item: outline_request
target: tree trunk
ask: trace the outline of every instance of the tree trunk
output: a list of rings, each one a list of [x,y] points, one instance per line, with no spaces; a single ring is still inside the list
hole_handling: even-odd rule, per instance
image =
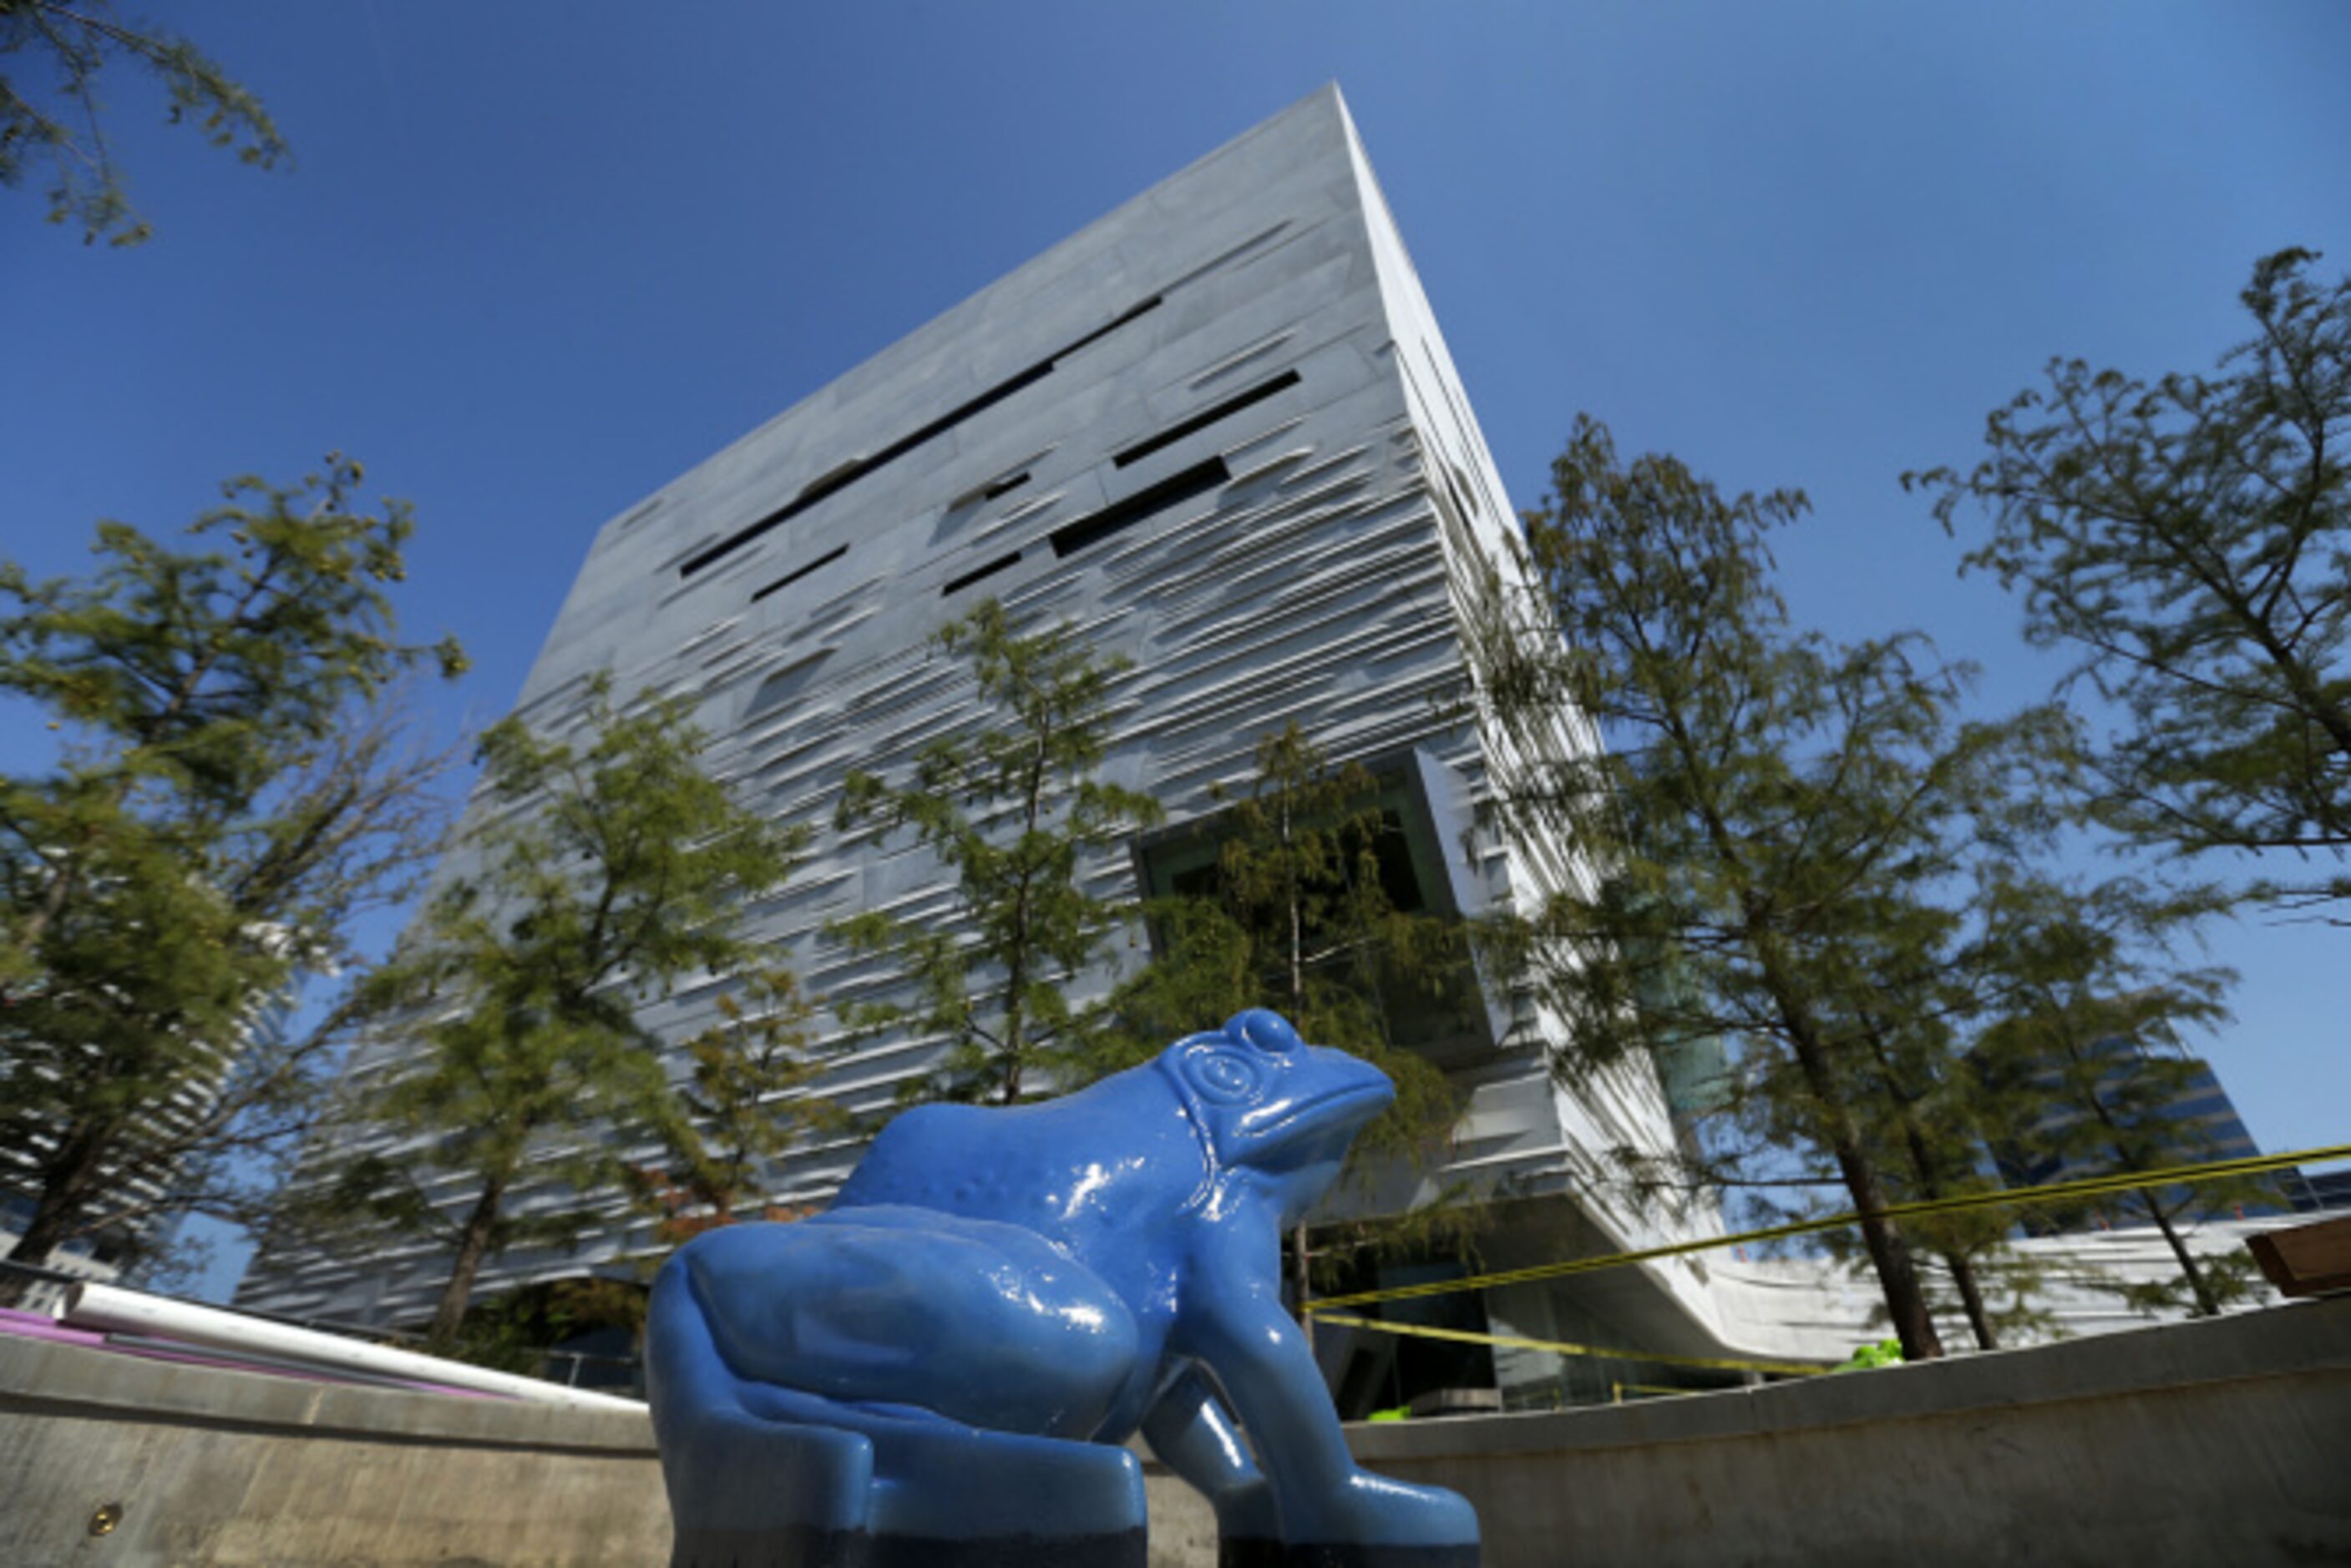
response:
[[[1308,1229],[1301,1223],[1294,1228],[1292,1234],[1292,1278],[1298,1321],[1309,1352],[1314,1348],[1314,1324],[1307,1307],[1311,1294],[1311,1257],[1308,1247]]]
[[[63,1208],[49,1202],[45,1188],[30,1223],[6,1251],[5,1260],[37,1267],[46,1265],[54,1248],[67,1238]],[[26,1301],[35,1283],[33,1277],[0,1271],[0,1307],[15,1307]]]
[[[1944,1261],[1950,1271],[1969,1324],[1980,1349],[1991,1350],[1999,1348],[1999,1343],[1977,1281],[1971,1261],[1963,1253],[1952,1251],[1944,1254]]]
[[[1971,1261],[1963,1253],[1955,1250],[1941,1254],[1951,1273],[1971,1331],[1980,1349],[1991,1350],[1999,1347],[1976,1278]],[[1916,1102],[1896,1094],[1901,1106],[1906,1140],[1919,1179],[1920,1195],[1932,1201],[1945,1196],[1937,1178],[1938,1165],[1909,1108]],[[1881,1066],[1886,1065],[1883,1049],[1878,1052]],[[1888,1088],[1894,1088],[1888,1068]]]
[[[429,1334],[435,1343],[448,1343],[457,1338],[480,1265],[487,1254],[490,1238],[498,1218],[506,1183],[504,1177],[488,1181],[463,1229],[452,1274],[442,1293]]]
[[[2154,1192],[2140,1188],[2138,1194],[2172,1251],[2195,1300],[2197,1315],[2214,1317],[2220,1315],[2220,1307],[2199,1267]]]
[[[84,1125],[71,1128],[42,1166],[34,1214],[5,1256],[8,1261],[44,1265],[56,1247],[78,1233],[84,1211],[98,1189],[115,1124]]]
[[[1869,1158],[1850,1112],[1838,1096],[1827,1055],[1813,1014],[1785,978],[1779,944],[1769,933],[1754,929],[1751,910],[1750,938],[1761,964],[1763,980],[1808,1088],[1826,1112],[1829,1126],[1823,1130],[1844,1184],[1862,1218],[1860,1229],[1906,1362],[1940,1358],[1944,1354],[1907,1242],[1896,1223],[1881,1213],[1890,1203],[1873,1160]]]
[[[2196,1303],[2196,1315],[2216,1317],[2220,1314],[2220,1305],[2191,1253],[2177,1232],[2157,1193],[2145,1188],[2135,1189],[2154,1222],[2161,1231],[2180,1267]],[[2118,1140],[2109,1147],[2118,1163],[2126,1171],[2135,1169],[2135,1160],[2120,1140],[2124,1129],[2094,1082],[2089,1092],[2089,1105],[2103,1127]],[[2076,1064],[2083,1060],[2082,1053],[2069,1044],[2069,1054]]]
[[[78,862],[70,861],[52,875],[40,904],[33,912],[13,943],[14,957],[19,961],[29,961],[37,953],[47,929],[63,909],[71,890]],[[5,986],[0,986],[0,1005],[13,999],[13,992]],[[85,852],[95,832],[85,832],[83,846]]]
[[[1907,1242],[1896,1224],[1877,1212],[1887,1206],[1887,1199],[1875,1168],[1861,1149],[1848,1122],[1841,1116],[1831,1142],[1845,1187],[1864,1217],[1860,1228],[1907,1362],[1940,1358],[1944,1354]]]
[[[49,1189],[45,1186],[37,1199],[35,1211],[24,1232],[16,1239],[5,1255],[5,1260],[35,1266],[46,1265],[53,1250],[68,1237],[65,1206],[50,1201]]]

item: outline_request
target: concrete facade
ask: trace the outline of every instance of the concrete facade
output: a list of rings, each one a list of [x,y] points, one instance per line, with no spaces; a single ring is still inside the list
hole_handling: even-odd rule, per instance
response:
[[[1362,1426],[1348,1432],[1358,1459],[1385,1473],[1458,1488],[1480,1509],[1487,1568],[1625,1564],[1646,1568],[2055,1565],[2196,1568],[2351,1563],[2351,1298],[2210,1322],[2167,1325],[2065,1345],[1611,1408]],[[300,1383],[16,1340],[0,1343],[0,1561],[26,1567],[333,1563],[350,1568],[444,1564],[636,1568],[665,1562],[670,1519],[644,1417]],[[1153,1568],[1212,1568],[1214,1521],[1196,1494],[1154,1466],[1149,1472]],[[109,1502],[122,1509],[110,1534],[90,1535],[90,1517]]]
[[[870,909],[950,927],[951,888],[928,854],[831,827],[847,770],[904,771],[921,744],[985,720],[962,667],[926,646],[941,624],[992,595],[1024,626],[1067,623],[1134,668],[1114,686],[1107,778],[1157,797],[1175,825],[1214,815],[1217,789],[1246,782],[1258,740],[1293,721],[1335,758],[1371,764],[1411,802],[1424,890],[1434,905],[1474,913],[1578,874],[1562,846],[1501,841],[1479,822],[1498,743],[1431,701],[1465,680],[1462,610],[1482,584],[1519,574],[1515,516],[1342,99],[1327,88],[1175,175],[805,400],[601,528],[527,683],[517,711],[550,731],[575,722],[585,681],[610,669],[622,690],[689,694],[715,743],[712,767],[778,819],[814,826],[818,846],[789,887],[748,912],[749,930],[789,956],[811,992],[839,1001],[889,996],[900,979],[821,937],[827,920]],[[1450,1166],[1426,1179],[1552,1206],[1540,1244],[1603,1251],[1667,1239],[1611,1179],[1611,1148],[1665,1149],[1676,1136],[1657,1074],[1641,1063],[1572,1095],[1551,1082],[1532,1013],[1499,1003],[1438,1058],[1468,1100]],[[295,1315],[371,1322],[419,1316],[444,1260],[422,1246],[354,1261],[264,1251],[238,1302]],[[1616,1332],[1681,1352],[1719,1350],[1723,1324],[1698,1269],[1675,1263],[1611,1286]],[[648,1251],[647,1224],[618,1195],[541,1192],[524,1201],[587,1207],[600,1230],[579,1255],[507,1255],[484,1272],[484,1292]],[[843,1045],[817,1092],[871,1113],[932,1064],[939,1042],[902,1033]],[[773,1202],[823,1202],[861,1152],[839,1138],[801,1147],[772,1172]],[[727,977],[709,976],[642,1014],[664,1039],[680,1041],[709,1023]],[[355,1055],[345,1088],[357,1098],[402,1067],[407,1046],[392,1037]],[[1136,857],[1117,852],[1083,868],[1094,893],[1134,898]],[[1098,995],[1116,979],[1112,969],[1074,978],[1073,992]],[[1416,1183],[1400,1179],[1371,1202],[1404,1206]],[[439,1197],[454,1210],[472,1194],[454,1182]],[[1593,743],[1563,720],[1559,744]]]

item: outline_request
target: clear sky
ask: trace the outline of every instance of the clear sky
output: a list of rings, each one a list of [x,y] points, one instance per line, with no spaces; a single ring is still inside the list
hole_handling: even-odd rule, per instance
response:
[[[2015,607],[1987,583],[1954,580],[1958,550],[1896,483],[1903,469],[1973,460],[1983,417],[2062,352],[2140,372],[2205,368],[2244,330],[2235,296],[2257,254],[2301,244],[2351,269],[2351,6],[2329,1],[1946,4],[1201,2],[481,5],[477,0],[312,0],[303,5],[153,3],[132,8],[188,34],[267,102],[297,154],[290,171],[256,174],[162,124],[157,97],[111,72],[110,131],[157,237],[117,252],[43,224],[38,190],[0,192],[0,552],[43,572],[76,570],[95,518],[179,527],[235,472],[292,477],[330,448],[352,452],[420,514],[403,616],[416,635],[460,634],[476,670],[442,705],[448,722],[493,719],[510,702],[597,526],[698,461],[1041,249],[1329,79],[1341,83],[1515,500],[1530,505],[1576,411],[1609,421],[1625,450],[1670,450],[1729,488],[1801,485],[1819,513],[1781,552],[1797,615],[1841,636],[1917,627],[1988,670],[1987,705],[2040,696],[2057,666],[2022,649]],[[2234,1023],[2203,1044],[2265,1147],[2351,1139],[2350,932],[2249,922],[2214,932],[2212,956],[2242,971]],[[0,733],[0,761],[23,762],[37,741]]]

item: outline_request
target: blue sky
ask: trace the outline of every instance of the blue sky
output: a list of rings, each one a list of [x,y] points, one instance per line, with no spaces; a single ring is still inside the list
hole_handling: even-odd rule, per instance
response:
[[[2060,352],[2143,372],[2204,368],[2243,331],[2234,296],[2257,254],[2298,243],[2351,268],[2351,7],[2331,3],[1609,4],[1199,4],[522,5],[319,0],[300,5],[149,4],[264,97],[296,151],[289,171],[256,174],[162,124],[159,100],[127,78],[110,82],[110,133],[157,237],[118,253],[42,224],[37,190],[0,196],[0,551],[41,572],[74,570],[97,517],[176,528],[234,472],[292,476],[331,448],[352,452],[421,518],[402,612],[415,634],[458,633],[476,670],[441,706],[448,724],[494,719],[511,700],[596,527],[670,478],[1019,263],[1328,79],[1343,87],[1515,500],[1531,505],[1575,412],[1602,416],[1626,450],[1670,450],[1728,487],[1802,486],[1818,513],[1781,551],[1798,617],[1840,636],[1917,627],[1985,668],[1988,706],[2040,696],[2058,667],[2022,648],[2015,607],[1988,583],[1954,579],[1958,550],[1896,483],[1903,469],[1972,460],[1984,416]],[[2351,1138],[2342,931],[2250,922],[2213,932],[2211,956],[2243,971],[2235,1023],[2205,1045],[2262,1144],[2283,1149]]]

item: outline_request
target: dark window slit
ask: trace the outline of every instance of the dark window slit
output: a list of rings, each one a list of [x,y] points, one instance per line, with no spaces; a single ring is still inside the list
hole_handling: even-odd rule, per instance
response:
[[[1238,394],[1114,454],[1114,466],[1124,467],[1299,383],[1301,378],[1294,369]]]
[[[845,462],[812,482],[793,500],[691,556],[681,566],[681,576],[688,577],[749,544],[817,503],[1050,373],[1058,360],[1078,351],[1161,305],[1161,296],[1154,296],[1126,311],[1112,322],[1078,339],[873,454]]]
[[[841,557],[845,553],[847,546],[844,543],[820,557],[762,587],[752,595],[751,602],[756,603],[827,565]]]
[[[1049,537],[1057,556],[1065,557],[1150,516],[1218,487],[1231,477],[1223,458],[1215,457],[1154,483],[1095,513],[1054,531]]]
[[[941,597],[948,597],[973,584],[1015,565],[1021,559],[1021,552],[1017,551],[994,560],[947,583],[941,590]]]
[[[1046,362],[1046,369],[1050,369],[1054,363],[1089,346],[1159,306],[1163,301],[1163,296],[1155,295],[1134,306],[1109,323],[1062,348]]]
[[[983,502],[995,499],[1029,482],[1030,475],[1026,470],[983,489],[980,498]]]

